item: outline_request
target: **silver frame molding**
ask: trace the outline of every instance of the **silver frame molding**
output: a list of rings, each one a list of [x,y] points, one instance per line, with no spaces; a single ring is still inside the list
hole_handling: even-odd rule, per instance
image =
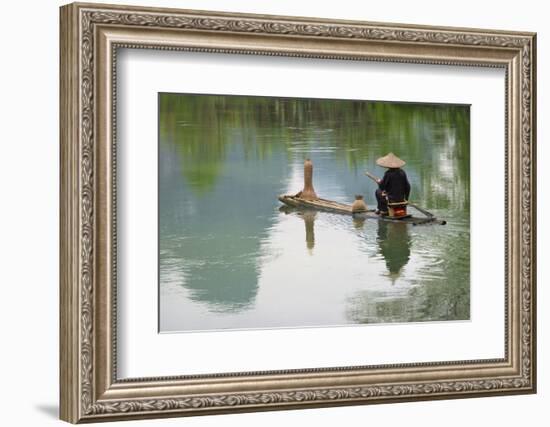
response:
[[[536,35],[532,33],[345,21],[76,3],[60,8],[60,136],[61,142],[60,269],[60,418],[73,423],[236,412],[529,393],[536,392],[536,177],[535,105]],[[117,379],[116,358],[116,63],[118,48],[185,50],[233,54],[270,55],[363,61],[381,61],[505,68],[506,86],[502,93],[506,100],[505,183],[506,190],[505,235],[505,338],[503,359],[374,366],[360,366],[161,378]]]

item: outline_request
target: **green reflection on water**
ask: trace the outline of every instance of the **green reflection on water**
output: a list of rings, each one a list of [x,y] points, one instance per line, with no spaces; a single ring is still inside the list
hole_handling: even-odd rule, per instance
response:
[[[469,107],[463,106],[255,97],[160,94],[159,190],[161,330],[240,328],[469,319]],[[367,220],[363,222],[351,218],[318,212],[300,213],[280,209],[276,195],[301,190],[303,160],[309,156],[314,164],[314,186],[320,197],[351,203],[355,194],[364,194],[367,204],[374,205],[374,185],[362,174],[366,169],[381,175],[384,171],[375,166],[375,159],[391,150],[408,162],[405,168],[412,184],[411,199],[449,221],[446,227],[418,227]]]

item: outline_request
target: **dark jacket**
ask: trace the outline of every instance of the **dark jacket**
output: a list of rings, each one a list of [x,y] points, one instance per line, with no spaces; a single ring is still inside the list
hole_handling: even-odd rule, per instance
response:
[[[411,188],[405,171],[399,168],[393,168],[387,170],[379,184],[379,188],[387,193],[389,202],[402,202],[400,201],[408,200]]]

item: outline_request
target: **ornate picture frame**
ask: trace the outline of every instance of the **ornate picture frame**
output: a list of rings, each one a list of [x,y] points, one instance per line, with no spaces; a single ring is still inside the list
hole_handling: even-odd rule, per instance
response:
[[[75,3],[61,7],[60,118],[61,157],[60,282],[60,418],[71,423],[342,405],[347,405],[529,393],[536,392],[536,127],[536,35],[532,33],[344,21]],[[117,265],[116,204],[116,61],[119,48],[164,50],[406,63],[496,67],[506,70],[505,186],[506,190],[505,229],[505,358],[499,359],[370,366],[358,366],[264,372],[223,373],[195,376],[117,379],[116,289]]]

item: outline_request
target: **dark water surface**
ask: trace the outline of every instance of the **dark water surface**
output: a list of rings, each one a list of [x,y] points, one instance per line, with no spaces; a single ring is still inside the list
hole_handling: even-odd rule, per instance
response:
[[[470,305],[469,271],[470,255],[469,211],[469,106],[250,97],[161,94],[159,155],[160,325],[161,332],[217,329],[321,326],[389,322],[409,322],[469,319]],[[374,206],[375,184],[364,175],[365,169],[381,176],[384,171],[374,161],[391,150],[407,162],[405,168],[412,186],[411,200],[448,222],[446,226],[416,226],[367,220],[355,222],[351,217],[321,212],[300,212],[279,210],[278,194],[295,193],[303,187],[303,159],[311,158],[314,165],[314,185],[318,196],[351,204],[355,194],[363,194],[369,207]]]

